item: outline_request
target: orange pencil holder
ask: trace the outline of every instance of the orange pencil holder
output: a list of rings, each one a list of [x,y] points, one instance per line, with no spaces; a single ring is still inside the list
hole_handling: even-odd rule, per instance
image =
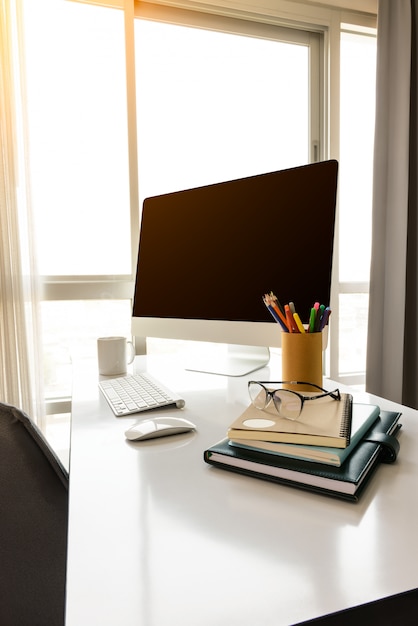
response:
[[[323,371],[323,332],[305,333],[294,333],[282,332],[282,381],[300,381],[313,383],[322,387]],[[311,386],[293,385],[286,385],[285,387],[298,391],[316,391]]]

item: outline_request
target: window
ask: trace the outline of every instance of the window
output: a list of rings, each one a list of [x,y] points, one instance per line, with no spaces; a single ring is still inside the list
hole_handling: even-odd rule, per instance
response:
[[[349,384],[363,384],[366,364],[369,277],[371,246],[371,222],[375,97],[376,31],[361,33],[344,24],[341,34],[340,109],[340,171],[339,184],[340,210],[338,248],[339,252],[339,356],[335,363],[339,379]]]
[[[366,331],[368,276],[368,251],[366,230],[361,261],[354,267],[348,234],[354,206],[363,229],[370,216],[370,188],[351,198],[352,180],[364,171],[366,187],[370,182],[373,96],[370,77],[374,74],[373,38],[356,34],[353,26],[342,29],[341,40],[327,35],[337,22],[331,9],[310,7],[304,16],[296,5],[294,19],[287,10],[285,25],[280,14],[280,1],[268,16],[240,12],[235,5],[222,16],[203,12],[178,10],[142,2],[135,4],[135,93],[128,80],[128,99],[136,95],[136,107],[127,99],[125,56],[126,27],[123,10],[90,4],[49,0],[23,0],[25,13],[26,59],[31,176],[38,245],[39,269],[44,278],[43,322],[46,388],[49,400],[68,400],[71,392],[71,361],[95,353],[96,337],[105,334],[129,335],[138,208],[130,187],[139,189],[139,205],[145,196],[329,158],[340,159],[340,220],[338,293],[341,319],[331,355],[330,372],[333,378],[364,371],[364,340],[352,351],[353,342],[345,340],[359,325]],[[336,85],[341,77],[341,154],[335,146],[338,129],[331,120]],[[138,162],[133,172],[129,162],[133,132],[137,141]],[[341,70],[334,64],[328,73],[329,60],[341,54]],[[351,100],[347,110],[347,93],[364,94]],[[352,16],[355,24],[364,22],[364,16]],[[353,54],[361,47],[361,56]]]
[[[184,18],[187,26],[139,18],[135,22],[138,143],[140,192],[141,200],[145,197],[304,164],[310,160],[312,145],[319,143],[319,35],[268,26],[249,26],[246,22],[224,19],[221,25],[227,33],[211,29],[211,19],[191,13]],[[159,19],[170,19],[170,14],[158,11]]]
[[[131,250],[125,244],[130,238],[127,135],[123,12],[51,0],[35,3],[25,0],[27,59],[28,107],[31,142],[31,160],[32,196],[35,204],[39,271],[43,276],[131,275]],[[43,27],[43,21],[55,24],[53,28]]]
[[[32,199],[34,209],[39,272],[44,278],[44,298],[42,312],[46,399],[59,411],[59,399],[62,410],[68,410],[68,399],[71,394],[71,361],[92,353],[96,337],[102,334],[129,334],[131,279],[130,214],[126,106],[124,28],[122,11],[52,0],[41,0],[36,3],[24,0],[28,119],[29,128]]]

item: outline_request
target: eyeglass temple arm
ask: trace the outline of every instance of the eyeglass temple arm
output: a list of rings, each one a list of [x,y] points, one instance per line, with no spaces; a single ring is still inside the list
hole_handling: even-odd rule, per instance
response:
[[[336,389],[336,390],[317,395],[318,396],[304,396],[305,401],[306,400],[315,400],[330,395],[333,399],[337,400],[341,400],[341,395],[339,389]]]
[[[265,385],[278,384],[300,384],[309,385],[317,388],[325,392],[316,396],[304,396],[305,399],[313,400],[321,398],[330,395],[333,399],[337,400],[341,400],[341,397],[339,389],[333,390],[335,391],[328,392],[318,385],[317,384],[305,381],[275,381],[277,382],[271,381],[249,381],[248,386],[253,383]]]

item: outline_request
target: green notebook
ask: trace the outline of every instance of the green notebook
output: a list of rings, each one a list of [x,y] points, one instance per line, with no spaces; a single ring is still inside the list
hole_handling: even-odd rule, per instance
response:
[[[380,415],[340,468],[320,463],[314,463],[301,459],[296,459],[266,452],[245,449],[229,445],[228,439],[223,440],[204,451],[204,460],[208,463],[223,469],[299,488],[353,501],[357,501],[377,466],[381,461],[389,463],[395,461],[399,450],[399,443],[395,437],[400,427],[398,423],[400,413],[381,410]]]

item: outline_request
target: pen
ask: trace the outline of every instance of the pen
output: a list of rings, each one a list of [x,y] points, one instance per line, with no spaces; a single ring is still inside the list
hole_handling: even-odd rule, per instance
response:
[[[310,333],[314,332],[315,330],[316,317],[317,311],[315,307],[313,307],[311,308],[310,317],[308,331]]]
[[[268,304],[268,300],[264,297],[263,300],[271,315],[280,325],[283,329],[284,331],[289,332],[289,330],[286,325],[280,318],[277,314],[274,308],[271,304]]]
[[[305,333],[305,329],[302,323],[298,314],[299,313],[294,312],[293,315],[293,317],[295,321],[300,333]]]
[[[266,294],[265,297],[270,305],[273,307],[276,313],[279,317],[281,321],[286,327],[286,328],[289,332],[288,322],[282,307],[273,292],[270,292],[270,294]]]
[[[325,307],[325,305],[321,304],[317,310],[317,313],[315,325],[315,331],[318,332],[320,331],[320,326],[322,318],[324,313]]]
[[[329,307],[326,307],[323,314],[320,325],[320,329],[318,330],[322,331],[325,326],[326,325],[327,325],[331,311]]]
[[[289,327],[289,332],[299,332],[295,321],[291,312],[290,308],[288,304],[286,304],[285,307],[285,311],[287,323],[288,329]]]
[[[279,302],[277,298],[273,292],[270,292],[269,296],[272,300],[274,304],[278,307],[283,315],[284,317],[284,309],[280,302]]]
[[[286,317],[285,316],[277,305],[273,301],[272,305],[276,313],[280,319],[281,323],[286,327],[286,330],[289,330]]]

